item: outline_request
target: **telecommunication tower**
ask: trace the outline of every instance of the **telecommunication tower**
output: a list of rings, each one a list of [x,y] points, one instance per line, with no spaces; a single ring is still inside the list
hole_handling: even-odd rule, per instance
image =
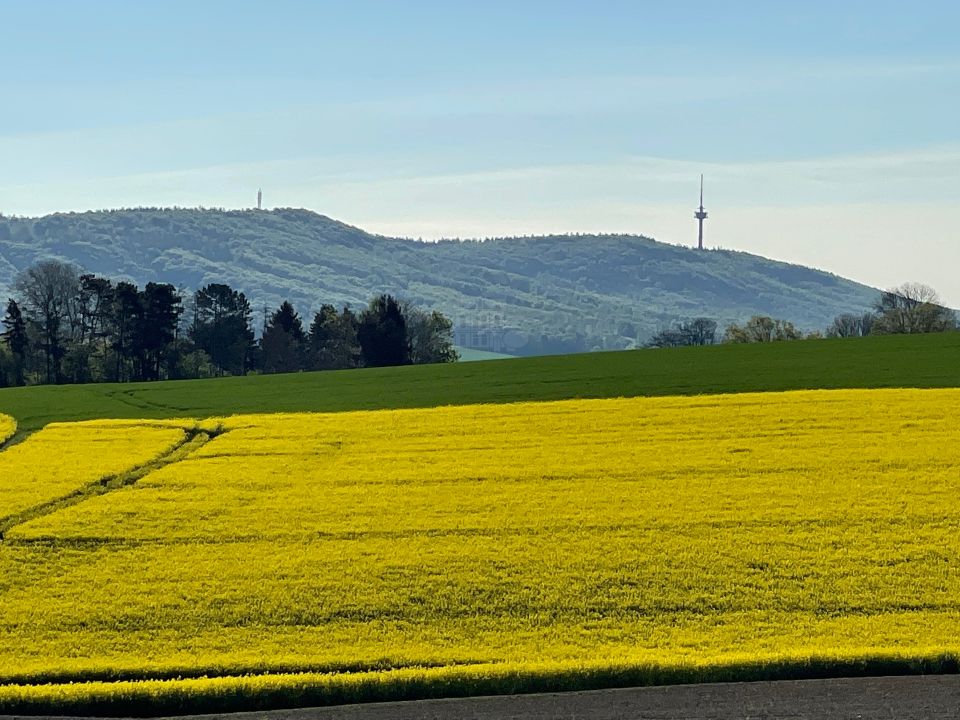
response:
[[[698,249],[703,251],[703,222],[708,216],[708,215],[703,206],[703,176],[701,173],[700,194],[700,203],[699,208],[695,211],[694,216],[698,223]]]
[[[257,198],[257,209],[260,210],[262,209],[262,189],[258,189]]]

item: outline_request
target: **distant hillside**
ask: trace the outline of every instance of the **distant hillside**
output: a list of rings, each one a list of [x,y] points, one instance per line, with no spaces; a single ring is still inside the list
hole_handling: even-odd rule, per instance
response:
[[[38,219],[0,218],[0,291],[7,291],[17,271],[42,258],[54,257],[74,262],[89,271],[142,283],[156,279],[191,290],[209,282],[226,282],[246,292],[257,308],[290,299],[305,316],[325,302],[363,306],[374,292],[391,292],[447,313],[456,322],[458,345],[514,354],[526,354],[630,347],[675,321],[704,315],[718,320],[721,326],[759,313],[788,319],[805,329],[824,328],[837,313],[863,311],[875,298],[877,290],[824,272],[733,251],[701,251],[660,243],[642,236],[596,235],[504,238],[481,241],[422,242],[377,236],[306,210],[240,211],[169,209],[136,209],[50,215]]]

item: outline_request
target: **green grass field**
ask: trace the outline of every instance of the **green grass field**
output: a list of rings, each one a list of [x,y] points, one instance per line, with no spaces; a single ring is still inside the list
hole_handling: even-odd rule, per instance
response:
[[[515,357],[510,355],[488,351],[457,347],[457,351],[461,362],[469,362],[499,359],[509,359]]]
[[[0,390],[0,411],[18,419],[21,436],[50,422],[103,418],[150,418],[199,417],[240,413],[380,409],[558,399],[702,394],[809,389],[888,387],[960,387],[960,333],[948,333],[762,344],[597,353],[437,365],[149,383],[16,388]]]

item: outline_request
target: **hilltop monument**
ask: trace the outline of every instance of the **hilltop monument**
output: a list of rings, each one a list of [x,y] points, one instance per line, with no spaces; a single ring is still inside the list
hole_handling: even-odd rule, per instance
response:
[[[260,188],[259,190],[258,188],[257,199],[257,209],[260,210],[262,209],[262,188]]]
[[[703,206],[703,176],[701,173],[700,194],[700,202],[699,207],[695,212],[694,216],[698,223],[698,249],[703,251],[703,222],[708,216],[708,215]]]

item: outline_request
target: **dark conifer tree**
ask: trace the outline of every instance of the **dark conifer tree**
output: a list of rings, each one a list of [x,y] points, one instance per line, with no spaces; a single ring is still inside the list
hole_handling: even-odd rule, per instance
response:
[[[152,283],[146,285],[139,298],[141,309],[135,335],[136,347],[134,352],[140,359],[140,377],[145,380],[159,380],[165,352],[175,339],[182,309],[182,300],[173,285]]]
[[[113,292],[109,315],[111,347],[115,354],[115,380],[121,382],[130,378],[129,365],[135,357],[136,342],[135,337],[141,319],[142,309],[139,290],[136,285],[128,282],[118,282]]]
[[[301,320],[290,302],[284,301],[278,309],[271,315],[261,339],[261,361],[264,373],[295,372],[303,369],[306,350],[306,337]]]
[[[272,315],[268,323],[268,327],[275,327],[291,335],[296,342],[303,343],[306,341],[306,336],[301,319],[289,301],[284,301],[277,310]]]
[[[370,367],[406,365],[411,363],[411,349],[405,319],[400,305],[396,299],[387,294],[382,294],[374,299],[360,317],[357,335],[364,365]]]
[[[29,345],[26,324],[21,311],[15,300],[9,299],[5,316],[2,322],[4,328],[3,339],[14,358],[13,377],[13,384],[19,386],[24,384],[25,378],[26,356]]]
[[[107,336],[110,314],[110,307],[113,300],[114,286],[109,279],[95,276],[91,274],[82,274],[80,278],[80,287],[78,301],[78,309],[80,321],[79,342],[89,342],[99,340]]]

